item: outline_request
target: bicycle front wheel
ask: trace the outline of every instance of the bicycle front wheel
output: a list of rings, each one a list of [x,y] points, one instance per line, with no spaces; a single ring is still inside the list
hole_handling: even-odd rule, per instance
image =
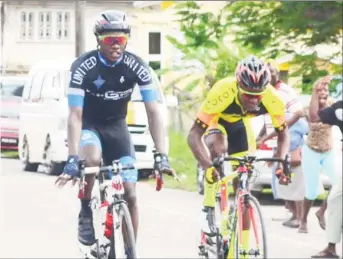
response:
[[[130,258],[135,259],[137,258],[136,247],[134,232],[130,214],[129,210],[126,203],[120,203],[116,209],[113,208],[113,212],[115,216],[113,218],[113,236],[111,242],[110,250],[108,258],[110,259],[119,258]]]
[[[248,210],[248,214],[250,219],[250,228],[248,232],[240,230],[239,224],[236,225],[235,237],[234,241],[235,247],[234,251],[235,255],[235,258],[261,258],[265,259],[268,258],[267,251],[267,243],[265,225],[260,205],[257,199],[254,196],[250,195],[248,197],[248,206],[244,209]],[[242,213],[239,213],[239,217],[243,217]],[[249,233],[248,235],[244,235],[243,232]]]

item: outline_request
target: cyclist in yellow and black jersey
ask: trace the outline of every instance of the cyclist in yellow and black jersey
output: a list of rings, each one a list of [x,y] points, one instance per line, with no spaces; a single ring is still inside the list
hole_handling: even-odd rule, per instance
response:
[[[206,171],[205,176],[204,211],[206,212],[208,207],[215,207],[214,182],[218,180],[219,174],[216,169],[212,166],[212,159],[219,155],[226,153],[237,156],[243,156],[256,149],[255,137],[252,131],[249,118],[255,117],[264,114],[269,114],[275,129],[278,133],[278,147],[276,157],[284,157],[287,153],[289,149],[289,135],[285,117],[285,110],[283,102],[273,87],[269,85],[270,79],[270,72],[266,64],[261,60],[254,56],[251,56],[241,61],[236,68],[236,80],[225,78],[217,82],[211,89],[202,105],[195,121],[189,133],[188,139],[188,143],[194,155],[202,168]],[[283,173],[281,162],[279,168],[280,183],[287,184],[287,179]],[[209,155],[202,139],[205,134],[205,141],[210,153]],[[233,186],[236,191],[237,179],[235,179]],[[244,226],[243,222],[243,230],[249,229],[249,226]]]

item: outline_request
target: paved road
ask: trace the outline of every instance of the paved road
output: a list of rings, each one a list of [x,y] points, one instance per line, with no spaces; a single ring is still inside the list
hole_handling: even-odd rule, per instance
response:
[[[77,223],[76,218],[79,208],[79,203],[76,197],[76,189],[68,186],[62,189],[55,188],[53,183],[55,178],[40,174],[23,172],[19,160],[9,159],[1,159],[0,196],[0,258],[80,258],[76,229]],[[140,215],[140,225],[138,243],[138,253],[141,258],[197,258],[196,244],[199,231],[199,211],[202,198],[195,193],[164,189],[161,193],[156,193],[152,186],[145,183],[139,183],[138,188]],[[274,205],[264,205],[262,208],[267,226],[269,254],[269,258],[307,258],[323,247],[326,243],[324,232],[320,229],[314,217],[315,208],[311,212],[309,226],[310,234],[299,234],[293,229],[288,229],[281,226],[280,222],[271,219],[284,217],[285,213],[282,206]],[[337,248],[343,247],[340,243]],[[338,254],[343,254],[340,249]]]

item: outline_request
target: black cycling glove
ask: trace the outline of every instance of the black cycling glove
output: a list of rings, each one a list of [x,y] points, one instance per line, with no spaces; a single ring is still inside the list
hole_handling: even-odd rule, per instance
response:
[[[79,157],[76,155],[69,155],[66,164],[63,170],[63,173],[67,174],[73,177],[80,177],[79,164]]]
[[[167,155],[162,153],[156,153],[158,152],[154,153],[154,169],[159,171],[160,172],[172,170],[171,169],[169,162],[168,157]]]

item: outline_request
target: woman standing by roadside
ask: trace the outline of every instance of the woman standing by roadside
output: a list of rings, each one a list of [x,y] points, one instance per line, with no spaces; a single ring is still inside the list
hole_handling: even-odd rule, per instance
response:
[[[330,81],[330,77],[325,77],[320,79],[314,84],[309,110],[309,130],[307,142],[302,149],[302,161],[305,183],[305,198],[303,204],[301,220],[298,232],[301,233],[308,233],[307,222],[307,217],[314,200],[318,197],[318,186],[320,182],[320,171],[323,169],[330,179],[331,183],[333,183],[338,179],[335,171],[333,151],[332,126],[318,121],[318,111],[322,110],[332,105],[333,101],[329,96],[329,92],[328,85]],[[324,215],[317,215],[317,217],[324,217]]]

